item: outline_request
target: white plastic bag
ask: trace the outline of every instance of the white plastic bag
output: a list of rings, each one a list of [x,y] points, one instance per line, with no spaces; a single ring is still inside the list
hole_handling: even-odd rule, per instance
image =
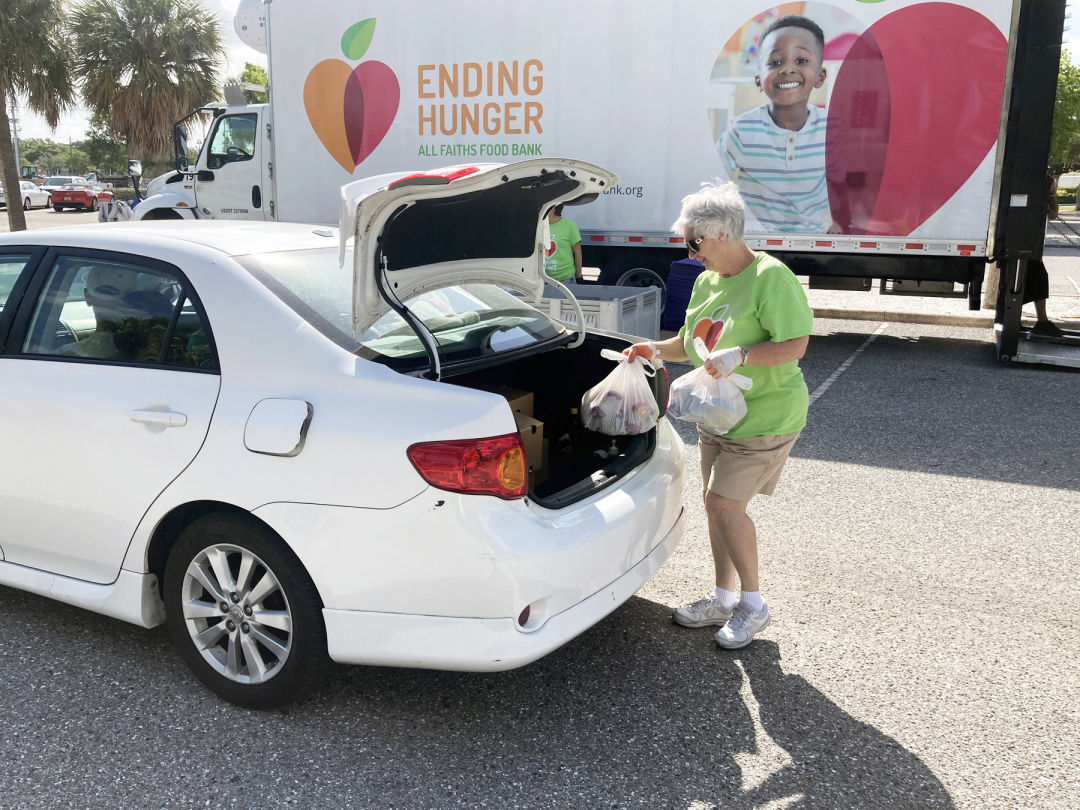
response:
[[[680,377],[671,384],[666,414],[685,421],[699,424],[710,431],[719,434],[726,433],[745,417],[748,410],[741,390],[749,390],[753,383],[751,379],[743,375],[735,373],[720,379],[713,378],[702,366]],[[700,358],[706,358],[710,353],[701,338],[696,338],[693,345]]]
[[[659,409],[649,379],[657,373],[652,364],[640,357],[629,363],[626,356],[611,350],[603,349],[600,356],[619,362],[614,370],[600,382],[585,392],[582,398],[580,411],[583,424],[587,429],[607,435],[635,435],[647,432],[655,426],[659,417]]]
[[[132,219],[132,210],[128,203],[121,200],[101,201],[98,212],[98,222],[105,222],[128,221]]]

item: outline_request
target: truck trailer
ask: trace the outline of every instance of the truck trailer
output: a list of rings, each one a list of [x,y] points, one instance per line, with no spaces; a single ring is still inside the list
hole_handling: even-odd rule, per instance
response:
[[[767,9],[749,0],[597,0],[509,6],[499,0],[371,0],[361,5],[314,0],[244,0],[237,15],[238,31],[268,55],[268,103],[214,105],[203,110],[212,120],[194,167],[186,165],[187,130],[177,127],[177,169],[152,180],[135,218],[233,218],[338,223],[340,186],[360,177],[446,166],[565,156],[611,168],[622,178],[589,207],[565,211],[581,228],[584,264],[600,268],[600,284],[665,287],[672,262],[687,255],[670,230],[682,197],[712,178],[733,179],[748,201],[747,243],[777,256],[814,285],[899,293],[967,295],[970,309],[980,309],[987,265],[997,269],[996,340],[1000,359],[1080,364],[1080,334],[1053,344],[1036,344],[1019,323],[1025,265],[1041,257],[1049,191],[1046,174],[1065,0],[969,0],[954,2],[837,0],[784,3]],[[779,92],[760,81],[770,64],[761,34],[787,14],[808,21],[820,31],[808,52],[817,72],[801,86],[793,80]],[[805,126],[789,130],[777,122],[777,93],[800,93],[810,114]]]

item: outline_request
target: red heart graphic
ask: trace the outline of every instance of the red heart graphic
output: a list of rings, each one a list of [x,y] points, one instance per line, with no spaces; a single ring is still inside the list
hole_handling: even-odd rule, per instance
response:
[[[874,23],[852,46],[838,72],[830,99],[826,160],[830,205],[834,220],[843,232],[903,236],[912,232],[948,201],[971,175],[997,141],[1008,42],[993,22],[974,10],[948,3],[922,3],[892,12]]]
[[[548,246],[545,250],[545,257],[549,258],[556,252],[557,246],[556,242],[553,240],[551,240]]]
[[[702,318],[697,321],[691,331],[691,339],[700,338],[704,341],[707,348],[712,351],[720,337],[724,328],[724,321],[720,320],[714,321],[708,318]]]
[[[344,116],[346,132],[351,156],[358,166],[378,145],[387,133],[397,111],[400,97],[400,90],[395,74],[386,64],[376,61],[360,63],[346,80],[344,99]]]

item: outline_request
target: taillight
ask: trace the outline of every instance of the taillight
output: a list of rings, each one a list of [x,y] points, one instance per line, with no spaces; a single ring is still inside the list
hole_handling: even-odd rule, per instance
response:
[[[477,439],[425,442],[409,446],[407,456],[420,475],[430,484],[441,489],[469,494],[489,494],[505,499],[521,498],[528,493],[528,473],[524,450],[519,433]]]

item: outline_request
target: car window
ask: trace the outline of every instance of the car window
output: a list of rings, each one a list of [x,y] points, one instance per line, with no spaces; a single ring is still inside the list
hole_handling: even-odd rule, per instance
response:
[[[219,365],[204,320],[179,279],[170,273],[126,263],[93,258],[65,256],[57,259],[35,308],[22,348],[24,354],[54,356],[145,365],[216,370]]]
[[[347,251],[344,266],[339,266],[336,249],[253,254],[238,259],[249,271],[306,320],[339,345],[358,354],[403,370],[427,367],[427,356],[422,342],[410,326],[395,312],[387,313],[357,338],[352,329],[352,250]],[[421,294],[405,303],[435,336],[441,357],[445,363],[466,362],[559,337],[561,330],[547,316],[514,295],[494,285],[478,283],[449,286]]]
[[[0,310],[3,309],[20,275],[30,258],[29,254],[0,254]]]
[[[207,165],[209,169],[217,169],[227,163],[232,162],[251,160],[254,154],[257,114],[240,114],[220,117],[216,123],[207,157]]]

